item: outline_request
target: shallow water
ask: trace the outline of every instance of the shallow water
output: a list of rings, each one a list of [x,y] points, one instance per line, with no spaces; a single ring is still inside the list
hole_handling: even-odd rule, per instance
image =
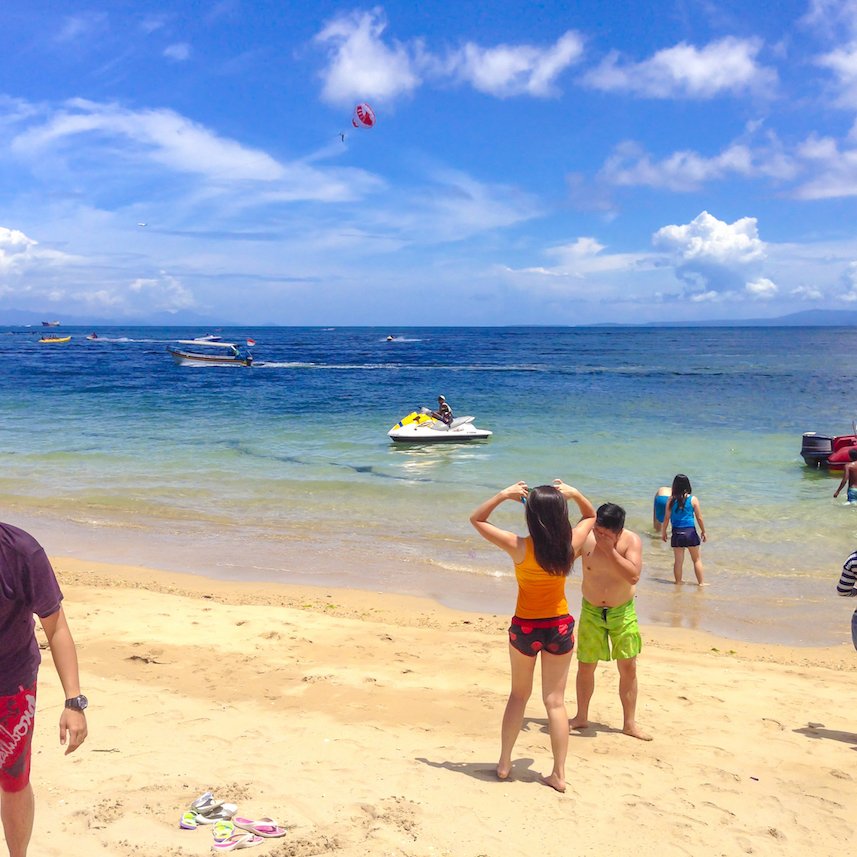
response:
[[[208,332],[184,328],[116,328],[99,330],[99,341],[85,341],[87,330],[61,328],[74,336],[69,345],[39,345],[37,329],[0,328],[0,455],[0,502],[5,520],[30,527],[52,553],[151,565],[230,578],[327,583],[432,595],[451,605],[507,613],[515,603],[511,566],[471,530],[466,516],[486,496],[520,478],[536,485],[561,475],[597,502],[616,501],[628,510],[628,526],[644,534],[651,526],[651,495],[678,471],[688,473],[702,506],[710,541],[702,547],[710,588],[672,586],[672,551],[655,538],[644,537],[645,571],[639,590],[639,614],[649,622],[696,627],[749,639],[825,644],[848,640],[851,602],[834,594],[841,563],[857,542],[857,509],[831,497],[838,479],[804,467],[798,453],[802,431],[850,432],[847,367],[857,338],[855,329],[442,328],[410,329],[253,328],[217,331],[232,341],[256,339],[254,367],[176,367],[164,348],[173,341]],[[472,445],[404,447],[390,443],[385,433],[397,419],[421,404],[432,404],[437,393],[445,393],[457,415],[476,414],[477,424],[494,430],[492,440]],[[500,524],[523,531],[522,509],[509,503],[495,517]],[[694,580],[688,558],[684,579]]]

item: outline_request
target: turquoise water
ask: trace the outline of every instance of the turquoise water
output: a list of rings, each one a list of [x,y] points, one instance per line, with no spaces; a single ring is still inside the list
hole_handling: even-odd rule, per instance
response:
[[[672,587],[672,551],[657,540],[645,536],[645,571],[637,603],[646,621],[703,628],[748,639],[830,644],[848,640],[849,602],[834,595],[841,562],[857,543],[857,510],[831,497],[838,479],[804,467],[798,453],[802,431],[848,433],[853,417],[849,371],[857,330],[821,328],[469,328],[383,329],[259,328],[216,331],[232,341],[256,338],[254,367],[176,367],[165,346],[208,331],[183,328],[104,328],[94,343],[83,339],[88,330],[62,327],[74,337],[68,345],[37,344],[40,329],[0,328],[3,369],[0,379],[0,510],[6,520],[29,527],[53,554],[142,564],[227,578],[336,584],[430,595],[454,606],[506,613],[514,603],[514,584],[505,558],[472,532],[466,516],[483,498],[519,478],[535,485],[561,475],[598,503],[610,500],[627,508],[629,528],[649,533],[652,494],[678,471],[689,474],[702,505],[710,541],[702,548],[710,588]],[[401,448],[385,436],[392,424],[415,407],[433,403],[438,392],[447,395],[457,415],[471,414],[495,436],[477,445]],[[497,513],[497,523],[523,531],[522,510],[509,504]]]

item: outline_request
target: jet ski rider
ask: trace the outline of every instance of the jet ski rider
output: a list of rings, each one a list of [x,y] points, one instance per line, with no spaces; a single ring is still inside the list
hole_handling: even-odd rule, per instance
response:
[[[438,406],[437,410],[431,412],[431,416],[442,421],[445,425],[450,425],[453,420],[453,413],[451,408],[443,395],[438,395]]]

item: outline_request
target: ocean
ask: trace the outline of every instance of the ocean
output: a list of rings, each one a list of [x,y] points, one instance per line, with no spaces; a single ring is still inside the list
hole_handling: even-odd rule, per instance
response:
[[[520,478],[535,486],[561,476],[596,502],[615,501],[627,509],[627,525],[644,538],[644,576],[638,588],[638,612],[645,623],[697,628],[745,640],[821,645],[847,642],[853,601],[837,598],[835,586],[843,560],[857,545],[857,509],[832,496],[839,477],[806,468],[799,455],[802,432],[849,433],[857,411],[850,368],[857,343],[857,328],[299,328],[94,328],[100,338],[87,342],[88,329],[62,326],[69,344],[38,344],[42,328],[0,328],[3,369],[0,373],[0,515],[32,532],[52,555],[135,564],[228,579],[308,583],[430,596],[450,606],[506,615],[514,608],[515,586],[511,562],[472,531],[467,516],[483,499]],[[651,532],[652,495],[679,471],[688,474],[701,504],[709,539],[701,550],[710,587],[672,586],[672,550]],[[432,406],[441,392],[459,416],[470,414],[494,436],[477,444],[402,447],[385,434],[398,419],[422,405]],[[240,344],[255,338],[253,367],[178,367],[165,350],[170,344],[210,332]],[[526,532],[520,505],[508,503],[491,519],[510,529]],[[579,602],[579,564],[569,584],[572,603]],[[694,580],[688,556],[684,580]]]

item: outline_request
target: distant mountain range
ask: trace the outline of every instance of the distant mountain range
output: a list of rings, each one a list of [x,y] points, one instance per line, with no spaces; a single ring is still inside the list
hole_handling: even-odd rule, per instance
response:
[[[852,326],[857,325],[857,310],[829,310],[813,309],[771,318],[701,320],[681,322],[672,321],[656,322],[650,322],[645,326],[666,326],[673,327],[678,326],[699,327],[722,326],[737,327],[806,326]]]

